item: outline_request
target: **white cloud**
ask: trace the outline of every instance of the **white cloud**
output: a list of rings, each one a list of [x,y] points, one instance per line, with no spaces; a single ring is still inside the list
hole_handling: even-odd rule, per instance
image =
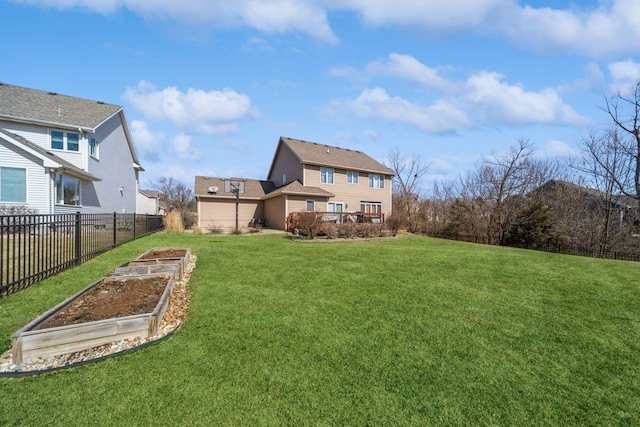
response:
[[[474,29],[479,29],[489,21],[503,9],[511,4],[513,0],[449,0],[445,2],[440,0],[397,0],[393,1],[383,0],[343,0],[340,4],[343,8],[357,11],[365,23],[374,26],[405,25],[416,26],[425,30],[438,31],[456,31]]]
[[[580,155],[580,152],[565,142],[558,140],[553,140],[553,139],[546,142],[542,148],[537,152],[537,156],[545,158],[561,158],[576,157]]]
[[[413,57],[394,53],[389,56],[389,60],[380,60],[369,64],[366,68],[369,73],[390,75],[412,82],[422,87],[427,86],[440,92],[441,98],[427,106],[412,102],[402,98],[390,96],[384,88],[365,89],[358,98],[347,101],[334,101],[330,112],[335,113],[336,107],[342,107],[368,119],[382,119],[392,123],[401,123],[416,127],[426,132],[437,133],[457,131],[475,126],[513,126],[535,124],[579,126],[588,126],[592,122],[579,114],[569,105],[564,103],[557,89],[545,88],[539,91],[528,91],[520,86],[507,83],[504,76],[495,72],[481,72],[473,74],[465,81],[448,80],[442,77],[430,67],[426,66]]]
[[[153,132],[149,130],[147,122],[136,120],[131,121],[131,129],[132,135],[136,148],[140,155],[151,161],[155,161],[159,160],[159,153],[161,150],[162,143],[164,139],[164,134],[161,132]]]
[[[640,80],[640,63],[629,60],[611,63],[608,67],[613,81],[612,86],[612,90],[614,93],[618,93],[624,96],[633,93],[637,84]]]
[[[207,92],[201,90],[190,88],[185,93],[171,86],[159,91],[155,86],[148,82],[141,80],[135,89],[128,87],[123,98],[132,104],[135,109],[141,112],[148,118],[154,120],[168,120],[180,129],[213,134],[229,134],[237,131],[239,127],[238,121],[255,117],[257,113],[252,106],[249,96],[240,94],[228,88],[219,91],[215,90]]]
[[[589,121],[580,115],[571,107],[563,102],[555,89],[546,88],[538,92],[525,91],[522,87],[503,83],[504,76],[494,72],[482,72],[473,75],[468,79],[465,97],[471,108],[484,123],[491,124],[521,125],[526,124],[552,124],[576,126],[584,126],[589,125]]]
[[[113,13],[120,9],[126,9],[149,20],[169,20],[218,29],[252,28],[266,34],[300,33],[324,43],[334,44],[339,42],[328,21],[328,12],[355,12],[366,27],[407,27],[425,32],[463,32],[483,35],[498,34],[521,46],[544,52],[576,53],[594,56],[640,53],[640,26],[637,21],[640,14],[640,3],[636,0],[619,0],[576,2],[569,8],[560,9],[548,7],[521,6],[522,0],[396,0],[244,0],[225,1],[183,0],[13,0],[14,2],[62,9],[79,8],[103,14]]]
[[[571,9],[534,8],[530,6],[511,8],[498,28],[503,33],[520,45],[542,52],[567,52],[598,56],[640,51],[640,47],[637,42],[640,38],[640,25],[636,22],[640,12],[640,3],[636,0],[614,0],[609,2],[598,2],[598,6],[590,5],[581,10],[575,8]]]
[[[438,101],[427,107],[412,103],[400,97],[390,97],[382,87],[372,89],[365,89],[357,99],[333,102],[332,107],[337,108],[345,108],[364,118],[371,119],[381,119],[393,123],[399,123],[411,125],[428,132],[438,133],[459,131],[470,126],[465,114],[452,105],[442,101]]]
[[[121,8],[131,11],[148,19],[171,20],[222,29],[249,27],[268,34],[294,32],[306,34],[325,43],[335,44],[339,41],[328,24],[327,11],[319,4],[313,1],[285,0],[236,0],[232,1],[172,0],[13,0],[18,3],[38,5],[63,9],[79,8],[105,14],[113,13]]]
[[[201,158],[201,153],[193,149],[191,143],[192,137],[184,133],[180,133],[174,137],[171,142],[172,144],[173,152],[177,155],[180,160],[196,160]]]
[[[390,76],[399,77],[418,84],[422,87],[448,91],[454,89],[455,85],[451,82],[440,76],[436,69],[428,67],[417,60],[413,56],[395,53],[391,53],[387,59],[381,59],[368,64],[366,68],[367,72],[374,74],[378,74]]]

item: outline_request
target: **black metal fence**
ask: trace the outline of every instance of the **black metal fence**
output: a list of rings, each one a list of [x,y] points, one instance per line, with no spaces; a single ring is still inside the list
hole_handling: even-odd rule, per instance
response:
[[[118,245],[164,228],[163,216],[157,215],[146,215],[113,213],[103,214],[84,214],[78,212],[69,214],[0,215],[0,298],[28,287],[46,278],[78,265]]]
[[[577,256],[606,259],[629,261],[640,262],[640,253],[635,253],[619,251],[615,251],[606,249],[588,248],[552,243],[548,243],[543,245],[532,247],[528,247],[520,246],[521,249],[525,249],[564,254]],[[480,244],[488,244],[487,239],[482,236],[464,235],[460,234],[452,235],[447,235],[435,233],[431,233],[430,236],[434,237]]]

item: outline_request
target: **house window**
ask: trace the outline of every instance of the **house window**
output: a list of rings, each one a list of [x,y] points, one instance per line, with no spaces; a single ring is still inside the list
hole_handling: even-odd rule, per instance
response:
[[[89,153],[92,157],[97,158],[98,158],[98,143],[95,138],[89,138]]]
[[[360,183],[359,182],[359,173],[356,171],[347,171],[346,173],[346,177],[347,183],[356,184]]]
[[[372,188],[383,189],[384,187],[384,176],[380,175],[373,174],[369,174],[369,187]]]
[[[54,149],[63,150],[64,148],[64,133],[59,131],[51,131],[51,148]]]
[[[282,177],[282,185],[285,185],[287,181],[286,178],[286,173],[284,173]]]
[[[333,184],[334,182],[334,169],[332,168],[327,168],[321,167],[320,170],[320,182],[324,184]]]
[[[79,134],[71,132],[53,131],[50,132],[51,140],[51,149],[64,150],[65,148],[65,141],[66,143],[66,149],[69,151],[79,151]]]
[[[328,202],[327,207],[328,212],[343,212],[344,210],[344,204],[341,202]]]
[[[311,212],[315,211],[315,201],[313,200],[307,200],[306,203],[306,210],[307,212]]]
[[[79,135],[75,133],[67,133],[67,150],[70,151],[79,151]]]
[[[382,203],[380,202],[362,201],[360,203],[360,211],[366,213],[377,214],[381,214],[382,210]]]
[[[56,174],[55,176],[56,198],[56,203],[67,205],[80,206],[81,202],[80,193],[80,180],[66,175]]]
[[[26,180],[26,169],[22,168],[0,167],[0,202],[17,203],[26,203],[26,187],[27,189]]]
[[[234,191],[238,191],[239,194],[244,194],[245,192],[245,181],[239,180],[226,180],[224,181],[225,185],[225,192],[229,193],[233,193]]]

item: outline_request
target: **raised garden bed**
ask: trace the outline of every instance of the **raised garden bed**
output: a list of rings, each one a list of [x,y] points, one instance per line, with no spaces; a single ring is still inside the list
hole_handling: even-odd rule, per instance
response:
[[[174,263],[178,262],[180,264],[181,272],[183,275],[190,257],[191,253],[189,248],[154,248],[144,253],[134,260],[129,265],[141,262],[161,264],[165,263]]]
[[[164,259],[158,259],[138,260],[129,262],[119,267],[114,270],[114,276],[134,276],[146,274],[157,274],[161,273],[168,274],[176,274],[176,280],[180,280],[182,278],[183,270],[183,258],[166,258]]]
[[[158,334],[158,328],[169,302],[174,279],[174,274],[151,274],[138,276],[113,276],[101,279],[64,301],[26,325],[15,333],[12,338],[12,355],[14,363],[19,364],[31,359],[74,352],[120,340],[154,336]]]

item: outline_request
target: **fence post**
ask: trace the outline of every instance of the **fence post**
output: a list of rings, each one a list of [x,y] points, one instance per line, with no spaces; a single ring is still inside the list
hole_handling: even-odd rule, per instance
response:
[[[113,217],[113,246],[115,247],[117,243],[117,214],[114,210]]]
[[[75,265],[78,266],[81,264],[82,247],[81,228],[81,215],[80,211],[77,211],[75,217]]]
[[[135,240],[136,238],[136,225],[137,217],[136,219],[136,214],[134,211],[133,216],[133,234]]]

